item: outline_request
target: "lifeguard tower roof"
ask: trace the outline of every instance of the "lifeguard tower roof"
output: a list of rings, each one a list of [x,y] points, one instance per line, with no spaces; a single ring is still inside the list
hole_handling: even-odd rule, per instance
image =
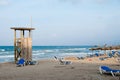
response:
[[[11,29],[18,30],[35,30],[35,28],[23,27],[11,27]]]

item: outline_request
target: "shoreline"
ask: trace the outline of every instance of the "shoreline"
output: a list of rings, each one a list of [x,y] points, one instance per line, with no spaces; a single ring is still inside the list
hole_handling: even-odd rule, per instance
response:
[[[94,57],[89,58],[89,56],[87,59],[87,57],[83,59],[79,59],[75,56],[67,56],[65,57],[60,58],[67,61],[75,62],[88,63],[92,63],[105,64],[119,64],[117,60],[115,59],[117,58],[111,57],[113,58],[108,58],[108,59],[101,61],[103,60],[100,60],[98,59],[106,56]],[[44,58],[37,60],[32,59],[34,60],[32,61],[38,61],[36,62],[45,61],[57,61],[54,57],[52,58]],[[12,62],[1,62],[0,64],[14,63],[14,61],[10,61]],[[59,58],[59,57],[58,56],[58,58]]]

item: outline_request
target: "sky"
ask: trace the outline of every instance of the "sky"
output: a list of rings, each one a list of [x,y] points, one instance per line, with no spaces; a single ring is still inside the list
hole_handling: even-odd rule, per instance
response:
[[[31,15],[32,17],[32,25],[35,29],[32,33],[32,37],[33,39],[32,44],[34,45],[43,46],[66,45],[102,45],[106,44],[111,45],[119,45],[120,43],[120,0],[0,0],[0,28],[1,26],[0,33],[0,45],[13,45],[14,39],[14,34],[13,30],[10,29],[10,27],[30,27],[31,25]]]

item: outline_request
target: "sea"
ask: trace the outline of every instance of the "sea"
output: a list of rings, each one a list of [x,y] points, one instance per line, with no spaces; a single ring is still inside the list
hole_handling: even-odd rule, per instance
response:
[[[90,54],[92,54],[94,53],[90,50],[88,50],[94,46],[32,46],[32,59],[35,60],[47,59],[51,59],[55,57],[53,56],[56,56],[60,58],[68,56],[69,56],[84,57]],[[9,62],[13,62],[14,60],[14,47],[12,46],[0,46],[0,63]]]

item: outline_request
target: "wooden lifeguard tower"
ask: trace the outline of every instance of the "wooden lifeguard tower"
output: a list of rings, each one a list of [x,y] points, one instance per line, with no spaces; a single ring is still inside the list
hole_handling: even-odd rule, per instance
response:
[[[11,29],[15,30],[14,31],[14,58],[15,64],[17,62],[19,58],[24,58],[26,62],[28,61],[32,61],[32,36],[31,31],[34,30],[35,30],[35,28],[31,28],[17,27],[12,27]],[[20,33],[19,37],[17,37],[17,31],[21,32]],[[28,36],[25,36],[25,32],[27,31],[28,32]]]

